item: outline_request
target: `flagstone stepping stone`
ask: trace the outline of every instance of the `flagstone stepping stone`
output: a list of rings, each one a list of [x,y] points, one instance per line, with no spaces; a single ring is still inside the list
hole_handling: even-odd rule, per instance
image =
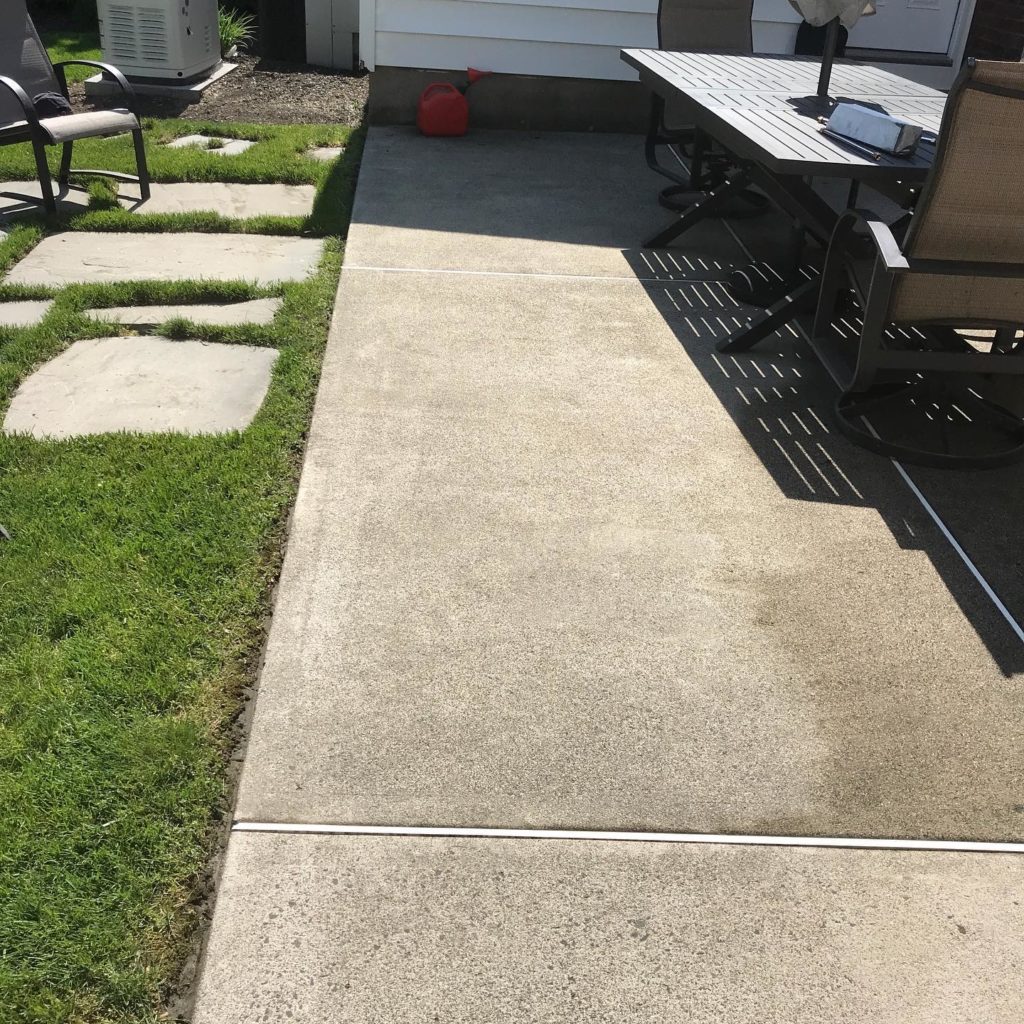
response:
[[[222,156],[234,156],[244,152],[256,144],[254,140],[224,138],[200,135],[188,135],[177,139],[167,144],[167,148],[200,148],[212,154]],[[222,144],[215,148],[210,148],[211,140]]]
[[[115,432],[168,432],[190,434],[220,433],[243,429],[251,423],[266,396],[278,351],[266,348],[151,337],[89,339],[77,342],[26,379],[15,394],[4,421],[5,433],[27,433],[37,437],[55,439]]]
[[[302,280],[315,270],[323,249],[322,239],[242,234],[165,233],[158,235],[138,233],[64,232],[47,237],[10,271],[5,280],[12,284],[59,287],[71,284],[141,281],[240,280],[265,285]]]
[[[261,216],[308,216],[312,211],[317,189],[311,185],[214,183],[153,184],[151,198],[143,202],[139,197],[137,186],[122,186],[120,197],[121,206],[142,214],[165,214],[212,211],[227,217],[242,218]]]
[[[172,319],[184,319],[196,323],[221,326],[246,325],[266,325],[272,322],[284,300],[280,298],[264,298],[245,302],[221,304],[191,305],[158,305],[93,309],[86,311],[85,315],[93,319],[104,322],[116,322],[135,327],[153,328]],[[4,307],[0,306],[0,318]]]
[[[343,147],[332,147],[317,147],[306,151],[306,155],[312,159],[323,162],[330,162],[340,157],[344,151]]]
[[[36,325],[42,320],[52,305],[53,300],[0,302],[0,327],[23,327]]]
[[[41,204],[42,192],[38,181],[0,181],[0,221],[27,214],[43,214],[43,208]],[[87,209],[90,201],[89,193],[80,189],[70,189],[60,195],[59,186],[54,182],[54,193],[57,198],[59,212],[66,214],[81,212]]]

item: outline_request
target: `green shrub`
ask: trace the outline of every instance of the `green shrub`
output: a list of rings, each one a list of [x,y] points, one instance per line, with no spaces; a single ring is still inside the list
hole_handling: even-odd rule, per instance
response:
[[[242,13],[231,8],[219,7],[219,29],[221,54],[225,56],[235,45],[241,50],[247,48],[255,38],[255,18],[252,14]]]

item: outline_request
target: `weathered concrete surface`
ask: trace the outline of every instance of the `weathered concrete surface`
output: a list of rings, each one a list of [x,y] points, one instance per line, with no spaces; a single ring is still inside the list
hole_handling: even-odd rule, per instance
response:
[[[1020,896],[1024,864],[1018,857],[522,840],[391,839],[237,834],[231,838],[194,1024],[315,1024],[441,1021],[470,1024],[582,1021],[627,1024],[680,1021],[692,1024],[960,1024],[964,1021],[1015,1024],[1024,1016],[1024,913]]]
[[[316,269],[324,244],[318,239],[240,234],[167,233],[158,236],[130,233],[65,232],[47,237],[7,274],[7,283],[58,287],[70,284],[130,281],[189,280],[242,280],[264,285],[303,280]]]
[[[153,328],[173,319],[184,319],[195,323],[221,326],[244,325],[265,325],[271,323],[283,303],[282,298],[263,298],[245,302],[196,305],[170,305],[115,307],[87,310],[84,315],[101,322],[114,322],[136,327]],[[0,306],[0,320],[4,307]]]
[[[7,326],[19,327],[32,326],[40,322],[53,304],[52,300],[25,300],[23,301],[0,301],[0,327]]]
[[[432,275],[344,272],[238,803],[240,819],[1004,838],[1023,838],[1019,647],[888,463],[851,447],[828,424],[834,391],[813,363],[782,342],[736,360],[716,356],[712,343],[744,315],[718,286]]]
[[[167,148],[197,148],[218,156],[234,156],[245,152],[256,144],[254,140],[232,139],[222,137],[199,135],[188,135],[177,139],[167,144]],[[210,148],[210,144],[213,140],[221,144],[216,148]]]
[[[341,156],[344,151],[344,147],[338,146],[327,146],[325,147],[316,147],[307,151],[306,155],[312,159],[322,162],[332,162]]]
[[[709,220],[692,231],[687,246],[657,253],[638,250],[642,240],[671,221],[673,215],[658,205],[657,192],[669,182],[649,171],[644,160],[642,139],[635,136],[496,132],[476,133],[459,140],[423,138],[411,128],[375,129],[368,136],[346,254],[347,265],[487,272],[636,277],[633,258],[644,263],[643,276],[663,280],[687,277],[723,277],[742,254],[722,223]]]
[[[316,193],[315,186],[305,185],[219,183],[154,183],[150,199],[141,202],[137,186],[123,186],[120,191],[121,205],[130,210],[144,214],[164,214],[212,211],[231,218],[248,218],[262,216],[306,217],[311,213]]]
[[[92,339],[79,341],[26,379],[15,394],[3,423],[6,433],[29,433],[40,438],[58,438],[114,432],[140,432],[217,433],[246,428],[258,411],[266,394],[277,352],[271,349],[190,341],[173,341],[158,337]]]

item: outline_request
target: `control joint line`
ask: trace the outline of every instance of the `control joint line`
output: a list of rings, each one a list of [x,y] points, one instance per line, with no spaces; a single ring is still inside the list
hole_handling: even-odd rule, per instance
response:
[[[267,833],[321,835],[501,839],[570,840],[583,841],[667,843],[671,844],[792,847],[903,851],[1024,854],[1024,843],[889,838],[788,836],[589,830],[439,826],[366,825],[236,821],[231,830],[236,833]]]

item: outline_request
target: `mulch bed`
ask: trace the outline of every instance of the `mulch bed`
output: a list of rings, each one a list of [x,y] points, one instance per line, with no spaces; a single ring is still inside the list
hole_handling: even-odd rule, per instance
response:
[[[181,100],[139,95],[139,104],[142,115],[162,118],[183,117],[189,120],[278,124],[331,124],[356,125],[360,123],[368,95],[369,76],[364,73],[345,73],[303,65],[285,64],[243,55],[233,61],[239,67],[208,89],[197,103],[185,104]],[[72,99],[77,109],[81,103],[88,106],[82,85],[72,86]]]

